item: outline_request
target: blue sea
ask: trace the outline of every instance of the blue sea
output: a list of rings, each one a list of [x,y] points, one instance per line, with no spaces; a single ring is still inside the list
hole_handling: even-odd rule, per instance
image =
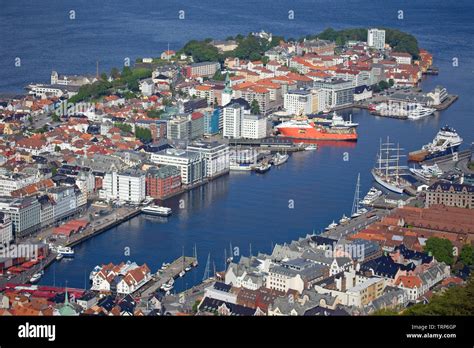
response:
[[[348,110],[344,114],[352,113],[354,121],[359,122],[359,141],[352,147],[322,147],[317,151],[293,154],[286,164],[263,175],[243,173],[229,175],[167,202],[175,213],[166,223],[144,217],[137,217],[75,248],[76,256],[72,261],[63,260],[48,269],[40,283],[81,287],[88,286],[86,278],[96,264],[120,261],[130,259],[139,263],[145,262],[155,271],[165,261],[181,256],[183,245],[187,255],[191,255],[193,246],[197,246],[200,266],[178,281],[176,290],[201,282],[208,253],[217,270],[224,269],[224,249],[231,243],[244,255],[270,251],[273,244],[288,241],[322,229],[332,221],[350,213],[357,176],[360,172],[363,193],[372,186],[370,170],[374,163],[380,137],[389,136],[409,152],[431,140],[441,126],[448,124],[454,127],[465,140],[464,148],[474,140],[473,103],[474,3],[470,0],[405,0],[301,0],[247,1],[230,2],[203,0],[199,1],[49,0],[0,0],[0,92],[18,93],[30,82],[48,82],[52,68],[64,74],[95,73],[96,61],[103,72],[122,65],[125,58],[157,56],[168,47],[178,50],[188,39],[221,38],[262,30],[287,37],[297,37],[322,31],[326,28],[377,27],[396,28],[416,35],[420,46],[435,54],[434,64],[440,68],[440,75],[426,78],[421,85],[427,91],[440,84],[446,87],[450,93],[459,95],[459,100],[447,110],[427,119],[413,122],[375,117],[364,111]],[[181,198],[185,204],[185,209],[179,209],[178,202]],[[294,20],[288,20],[289,10],[294,11]],[[132,255],[125,257],[124,252],[128,246]],[[185,19],[178,19],[179,11],[184,11]],[[21,66],[15,67],[16,57],[21,59]],[[294,209],[289,208],[290,199],[294,202]],[[343,161],[346,151],[350,160]],[[458,66],[453,66],[453,59],[458,60]],[[403,19],[397,18],[403,10]]]

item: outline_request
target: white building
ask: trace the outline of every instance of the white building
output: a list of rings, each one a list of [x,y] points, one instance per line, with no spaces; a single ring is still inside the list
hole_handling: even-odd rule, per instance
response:
[[[3,213],[0,213],[0,246],[4,246],[9,245],[9,244],[13,239],[13,235],[12,222],[10,218],[7,214]]]
[[[39,180],[34,176],[29,176],[24,174],[18,173],[7,173],[0,176],[0,196],[10,196],[11,192],[22,188],[26,186],[34,183]]]
[[[274,266],[270,267],[268,275],[266,279],[266,287],[274,290],[281,291],[285,293],[289,290],[295,290],[302,294],[305,287],[305,283],[301,276],[297,271],[281,266]]]
[[[77,204],[77,200],[74,188],[74,186],[60,186],[48,190],[48,194],[52,199],[54,203],[53,206],[53,216],[54,222],[64,218],[68,217],[76,212]]]
[[[201,154],[204,159],[206,167],[206,177],[213,177],[229,170],[229,146],[226,144],[221,144],[217,142],[195,142],[187,146],[187,151]]]
[[[167,149],[151,155],[151,161],[157,164],[177,166],[180,170],[182,183],[186,185],[197,183],[201,181],[206,175],[206,162],[201,153],[177,149]]]
[[[374,28],[368,30],[368,35],[367,42],[369,47],[372,47],[378,49],[384,49],[385,45],[385,30],[381,30]]]
[[[140,203],[145,199],[146,195],[145,185],[146,181],[146,177],[145,172],[133,169],[128,169],[118,173],[116,172],[107,173],[103,180],[103,189],[99,192],[99,196],[104,199],[110,200],[114,200],[116,199],[122,202]]]
[[[297,115],[302,114],[306,115],[307,114],[311,114],[313,111],[313,96],[311,92],[307,90],[293,90],[287,92],[284,96],[284,107],[286,111],[290,114]]]
[[[242,123],[243,115],[247,112],[242,105],[238,103],[233,103],[229,104],[223,108],[223,136],[226,138],[241,138],[242,134]]]
[[[16,198],[6,197],[0,197],[0,212],[1,212],[9,216],[12,222],[14,237],[21,237],[36,231],[40,228],[40,204],[35,197]]]
[[[267,137],[267,121],[265,117],[261,115],[244,115],[242,122],[242,128],[241,135],[243,138],[254,139],[261,139]]]
[[[392,52],[391,55],[395,59],[398,64],[405,64],[410,65],[412,62],[412,58],[411,54],[403,52]]]
[[[145,96],[150,96],[154,94],[155,92],[155,85],[152,79],[150,78],[140,81],[139,89],[140,87],[140,92]]]

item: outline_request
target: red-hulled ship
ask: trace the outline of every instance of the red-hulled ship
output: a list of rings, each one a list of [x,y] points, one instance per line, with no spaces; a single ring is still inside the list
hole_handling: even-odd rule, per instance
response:
[[[296,139],[319,140],[346,141],[356,141],[358,137],[355,126],[334,126],[330,127],[316,124],[305,118],[297,118],[292,120],[282,123],[276,127],[280,134],[286,137]]]

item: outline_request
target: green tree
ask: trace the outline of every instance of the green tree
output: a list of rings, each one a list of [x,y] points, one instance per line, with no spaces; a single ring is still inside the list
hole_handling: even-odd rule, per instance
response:
[[[383,81],[380,81],[378,85],[379,85],[380,90],[384,90],[390,87],[388,82],[385,81],[385,80],[381,80]]]
[[[115,67],[113,67],[110,74],[113,79],[116,79],[120,77],[120,71]]]
[[[465,244],[462,248],[460,253],[459,258],[464,264],[469,266],[474,264],[474,248],[469,244]]]
[[[394,86],[394,82],[395,83],[393,79],[389,79],[389,81],[388,82],[390,87]]]
[[[435,237],[431,237],[426,241],[424,249],[426,252],[430,252],[436,260],[440,262],[444,262],[449,265],[452,265],[453,261],[453,246],[450,240],[442,238]]]
[[[260,108],[259,104],[255,98],[251,103],[251,113],[256,115],[260,114]]]
[[[454,315],[469,316],[474,316],[474,303],[473,299],[474,293],[474,275],[471,275],[466,285],[464,286],[456,286],[448,289],[441,294],[434,295],[428,304],[417,304],[407,309],[403,313],[403,315],[444,316],[442,315],[450,316]]]
[[[100,76],[103,81],[107,81],[108,79],[107,75],[104,71]]]
[[[60,116],[58,114],[54,113],[51,116],[52,121],[55,122],[61,122]]]
[[[161,117],[164,113],[164,111],[162,110],[156,110],[152,109],[147,111],[147,116],[151,118],[161,118]]]
[[[128,124],[124,123],[120,123],[116,122],[118,123],[114,123],[114,126],[118,128],[122,131],[126,133],[131,133],[132,131],[132,126]]]
[[[61,147],[59,145],[55,145],[54,151],[56,152],[60,152],[61,151]]]
[[[151,129],[140,127],[135,127],[135,137],[139,139],[144,143],[150,142],[152,139]]]

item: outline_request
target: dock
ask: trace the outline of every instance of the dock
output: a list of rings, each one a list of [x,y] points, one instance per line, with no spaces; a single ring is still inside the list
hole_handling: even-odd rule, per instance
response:
[[[148,297],[156,291],[164,284],[168,282],[172,279],[175,279],[179,277],[179,273],[186,267],[197,267],[196,262],[196,258],[189,256],[181,256],[170,264],[165,270],[159,270],[154,274],[152,276],[152,280],[136,291],[134,295],[142,297]]]
[[[106,220],[105,222],[94,225],[87,230],[81,233],[75,235],[64,245],[71,247],[75,246],[89,239],[123,223],[123,222],[127,221],[141,213],[141,209],[133,209],[126,212],[123,215],[119,214],[115,218],[114,220]]]

